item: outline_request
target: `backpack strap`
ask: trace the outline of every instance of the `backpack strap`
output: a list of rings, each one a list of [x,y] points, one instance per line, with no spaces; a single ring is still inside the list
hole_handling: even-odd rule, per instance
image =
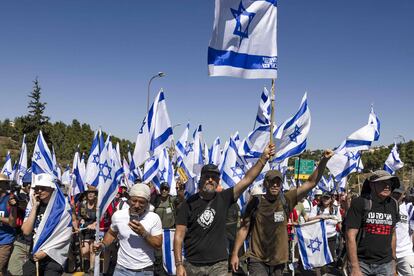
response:
[[[286,198],[284,194],[285,193],[280,192],[279,195],[279,197],[283,206],[284,211],[286,215],[286,218],[289,219],[290,211]]]
[[[358,232],[356,239],[357,246],[363,238],[364,238],[366,233],[365,232],[364,226],[366,221],[368,217],[368,215],[372,208],[372,202],[371,198],[361,197],[363,200],[363,215],[361,228]]]

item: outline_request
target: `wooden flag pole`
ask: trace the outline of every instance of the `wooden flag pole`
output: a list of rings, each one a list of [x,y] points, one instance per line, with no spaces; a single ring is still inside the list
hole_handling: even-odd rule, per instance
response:
[[[272,79],[271,97],[271,112],[270,129],[270,144],[273,144],[273,139],[274,123],[275,119],[274,112],[275,92],[275,79]]]

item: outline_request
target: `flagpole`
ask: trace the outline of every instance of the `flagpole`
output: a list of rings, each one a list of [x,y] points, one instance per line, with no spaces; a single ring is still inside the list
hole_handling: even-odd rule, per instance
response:
[[[40,262],[36,261],[36,276],[39,276],[39,263]]]
[[[274,110],[275,92],[275,79],[272,79],[271,86],[272,84],[271,93],[271,112],[270,129],[270,144],[273,144],[273,133],[275,117],[274,114]]]

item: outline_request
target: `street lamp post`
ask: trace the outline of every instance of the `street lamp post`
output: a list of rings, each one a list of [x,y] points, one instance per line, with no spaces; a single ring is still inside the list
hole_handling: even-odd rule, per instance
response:
[[[152,80],[159,77],[163,77],[167,75],[163,72],[160,72],[155,75],[150,78],[148,85],[147,98],[147,114],[149,110],[149,103],[150,91],[150,87]]]

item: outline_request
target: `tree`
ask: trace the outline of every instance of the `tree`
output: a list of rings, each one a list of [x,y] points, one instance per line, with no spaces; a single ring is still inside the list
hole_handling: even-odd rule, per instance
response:
[[[28,147],[30,157],[38,134],[41,129],[44,133],[45,139],[48,140],[48,136],[49,128],[47,127],[49,124],[49,117],[44,115],[45,108],[47,103],[41,101],[41,88],[37,77],[33,82],[33,90],[28,96],[30,99],[28,106],[28,115],[23,117],[23,131],[26,135],[26,140]]]

